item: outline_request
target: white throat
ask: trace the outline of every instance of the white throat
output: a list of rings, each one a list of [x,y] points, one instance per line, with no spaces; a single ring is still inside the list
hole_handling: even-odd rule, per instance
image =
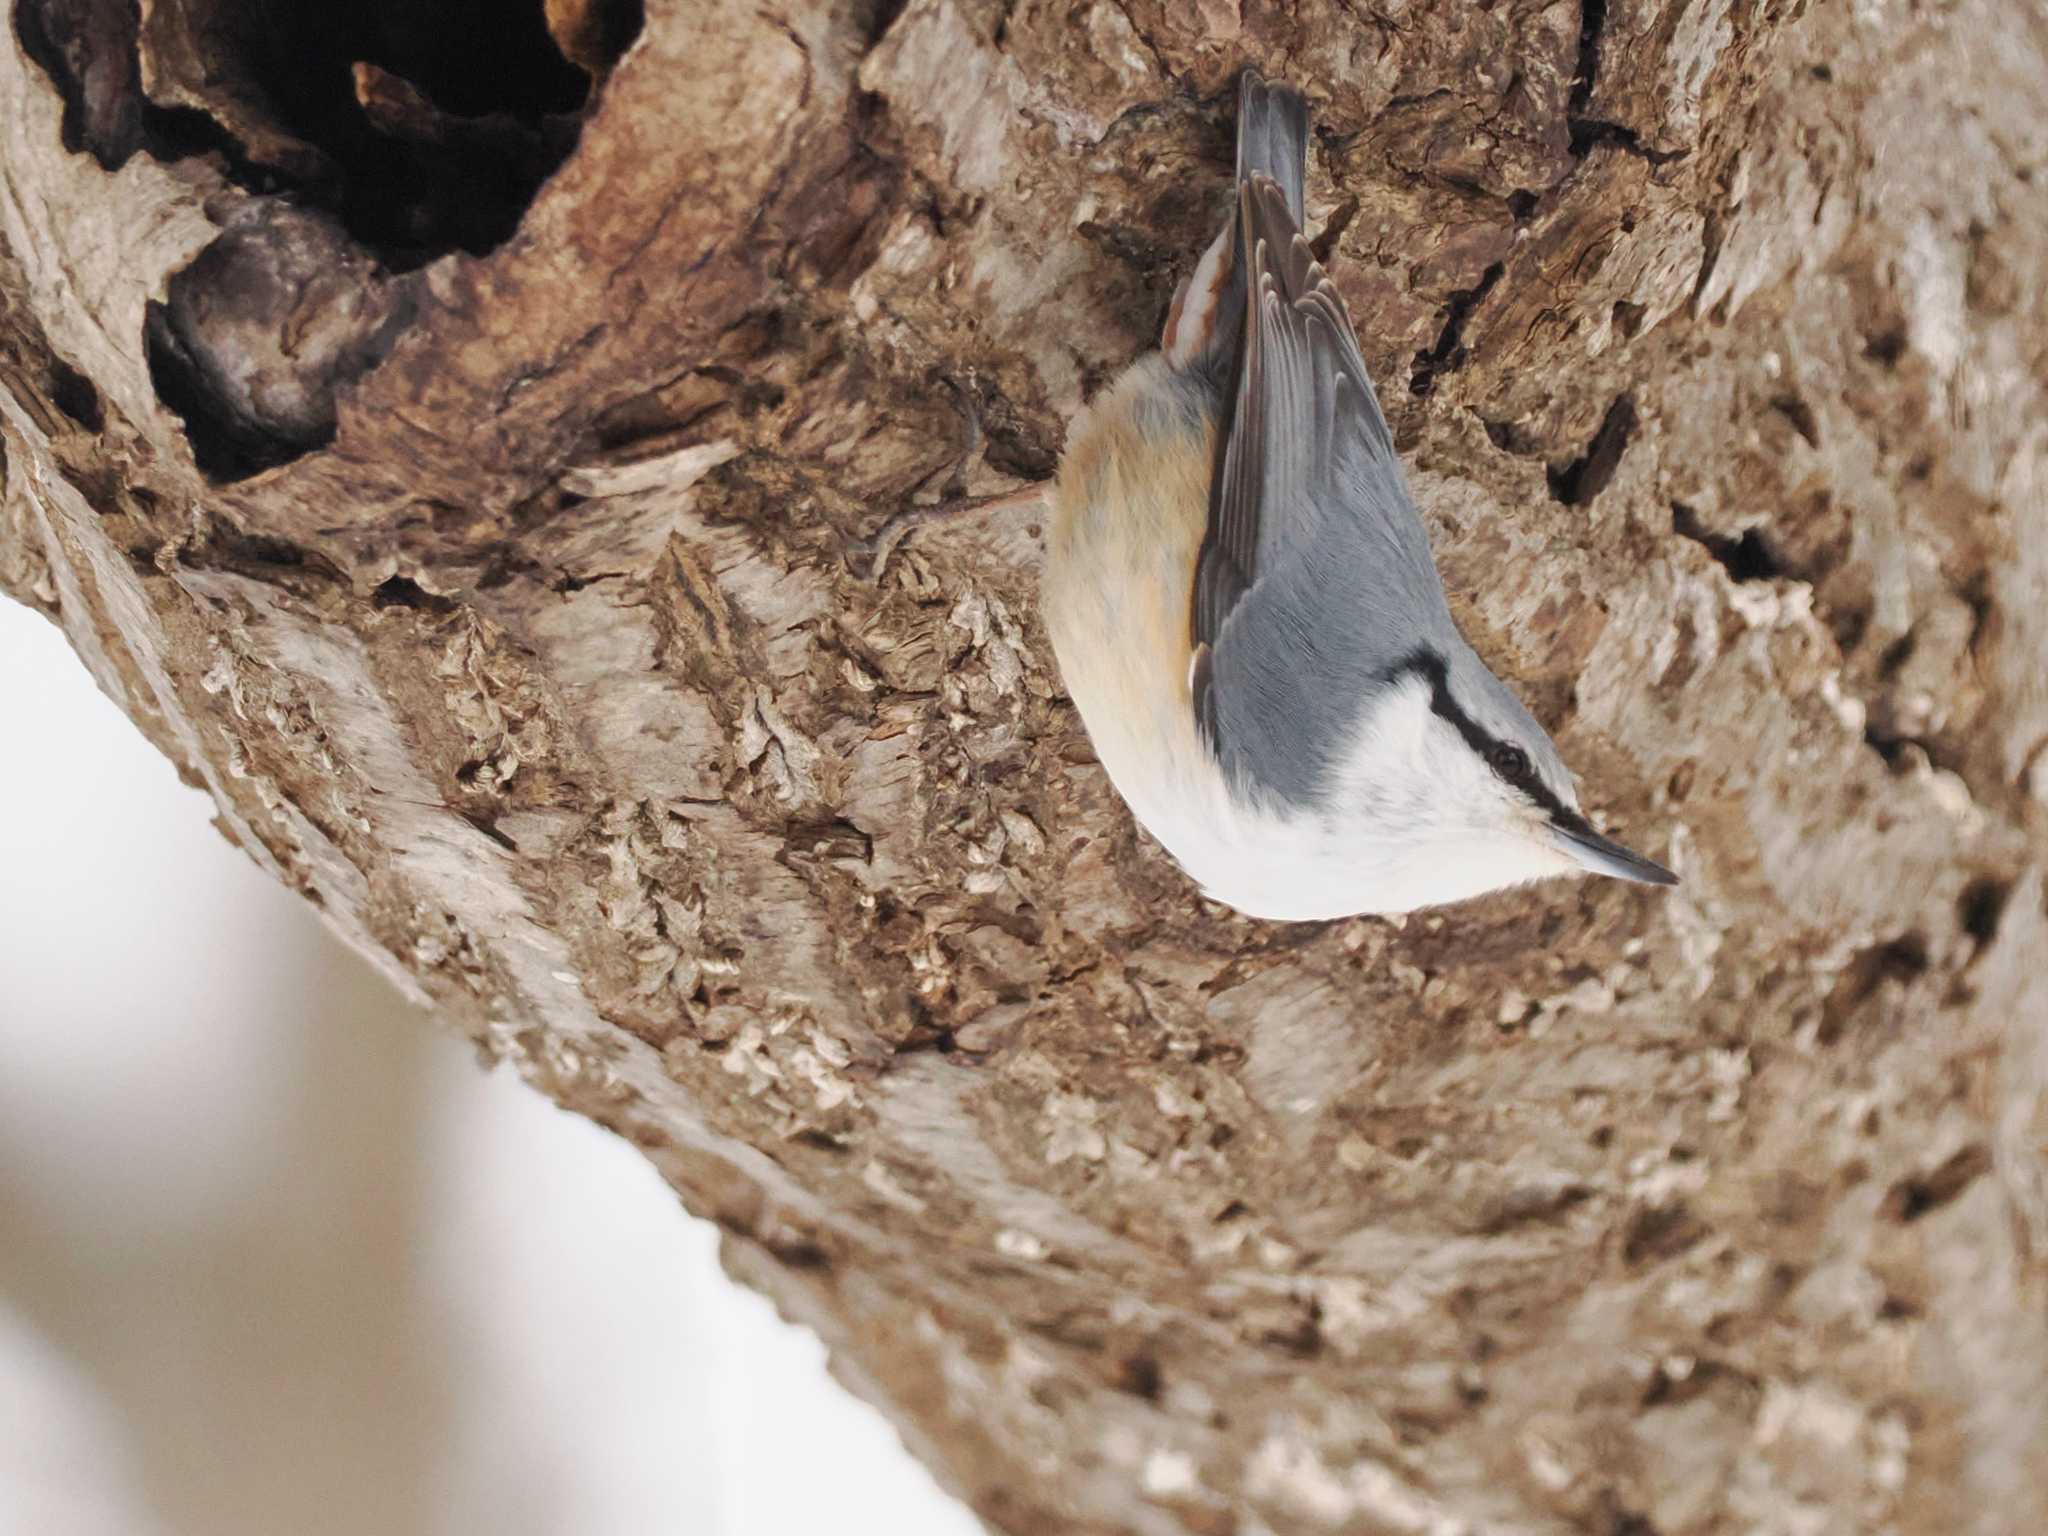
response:
[[[1577,872],[1573,861],[1540,835],[1540,818],[1517,809],[1495,785],[1486,764],[1430,708],[1427,685],[1417,677],[1384,692],[1368,711],[1323,803],[1309,810],[1257,804],[1229,785],[1204,753],[1199,764],[1207,784],[1156,785],[1160,793],[1126,793],[1141,820],[1212,897],[1256,917],[1316,921],[1361,913],[1394,914],[1465,899],[1543,878]]]

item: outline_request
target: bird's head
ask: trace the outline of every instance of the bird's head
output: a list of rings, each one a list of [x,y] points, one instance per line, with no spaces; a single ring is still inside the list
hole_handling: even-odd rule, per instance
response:
[[[1598,833],[1581,813],[1573,778],[1544,729],[1461,641],[1448,652],[1417,650],[1368,695],[1359,738],[1333,791],[1333,800],[1381,862],[1388,888],[1378,911],[1396,911],[1468,898],[1495,889],[1558,875],[1592,873],[1646,884],[1675,885],[1673,873]]]

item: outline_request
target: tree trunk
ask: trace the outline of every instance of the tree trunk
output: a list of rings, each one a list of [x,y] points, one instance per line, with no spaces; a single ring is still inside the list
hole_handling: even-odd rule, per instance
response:
[[[1799,0],[1001,4],[550,0],[517,23],[477,0],[334,7],[181,0],[13,0],[0,58],[0,586],[59,621],[103,687],[218,805],[221,829],[396,980],[565,1105],[628,1135],[727,1237],[728,1264],[827,1339],[839,1371],[993,1528],[1014,1533],[2012,1531],[2048,1530],[2048,525],[2048,25],[2032,0]],[[1034,613],[1040,514],[1030,502],[917,523],[903,509],[1043,480],[1081,401],[1144,349],[1224,205],[1238,67],[1300,83],[1317,113],[1308,193],[1468,634],[1559,739],[1599,815],[1684,875],[1680,890],[1556,883],[1402,921],[1259,924],[1206,903],[1132,823],[1093,760]]]

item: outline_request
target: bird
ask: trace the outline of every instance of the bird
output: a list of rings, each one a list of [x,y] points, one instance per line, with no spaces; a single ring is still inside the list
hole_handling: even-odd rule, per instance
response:
[[[1672,872],[1599,833],[1582,812],[1573,778],[1548,734],[1459,632],[1345,306],[1303,233],[1309,114],[1303,96],[1248,69],[1240,79],[1233,209],[1173,299],[1160,341],[1076,416],[1052,489],[1040,607],[1064,682],[1102,766],[1132,814],[1210,898],[1251,917],[1300,922],[1415,911],[1546,878],[1588,873],[1659,886],[1677,883]]]

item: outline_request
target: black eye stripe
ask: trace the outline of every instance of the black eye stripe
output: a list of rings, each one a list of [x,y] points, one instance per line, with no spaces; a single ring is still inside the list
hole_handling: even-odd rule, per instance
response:
[[[1448,684],[1448,664],[1441,654],[1425,646],[1412,652],[1381,676],[1390,684],[1409,674],[1422,677],[1431,685],[1430,709],[1459,732],[1470,748],[1497,773],[1530,797],[1557,826],[1570,830],[1591,831],[1590,823],[1563,803],[1536,774],[1523,748],[1495,737],[1466,714],[1451,695]],[[1509,777],[1495,762],[1495,753],[1510,750],[1522,761],[1520,777]]]

